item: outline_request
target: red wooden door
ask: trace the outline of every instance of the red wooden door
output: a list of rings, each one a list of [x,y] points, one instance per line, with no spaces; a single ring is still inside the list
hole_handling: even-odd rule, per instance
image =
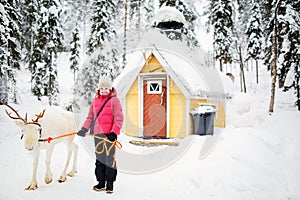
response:
[[[144,133],[144,137],[160,137],[165,138],[166,136],[166,83],[166,79],[159,79],[155,80],[151,79],[152,80],[144,80],[144,84],[143,88],[144,98],[143,104],[144,108],[143,117]]]

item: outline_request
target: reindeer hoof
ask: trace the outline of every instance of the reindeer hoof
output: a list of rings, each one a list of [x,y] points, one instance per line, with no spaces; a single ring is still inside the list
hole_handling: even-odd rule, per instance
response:
[[[33,184],[29,185],[29,186],[24,189],[26,190],[36,190],[38,188],[37,184]]]
[[[61,176],[58,181],[60,183],[62,183],[66,181],[66,177],[63,177]]]
[[[76,171],[72,171],[67,174],[67,175],[71,177],[76,176],[74,175],[78,172]]]
[[[50,184],[52,182],[52,178],[49,179],[45,178],[45,182],[46,184]]]

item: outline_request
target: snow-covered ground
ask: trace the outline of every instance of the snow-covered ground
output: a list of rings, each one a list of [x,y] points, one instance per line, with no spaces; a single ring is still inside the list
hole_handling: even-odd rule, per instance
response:
[[[292,106],[294,98],[291,93],[283,93],[278,91],[276,95],[276,105],[274,114],[268,116],[268,108],[270,88],[270,81],[269,72],[261,69],[260,84],[256,85],[254,79],[254,72],[247,72],[247,80],[248,94],[239,93],[239,80],[237,76],[235,81],[236,91],[234,97],[228,103],[228,118],[227,127],[214,137],[218,137],[218,141],[210,153],[205,157],[200,157],[200,153],[206,142],[212,136],[190,136],[183,140],[179,140],[180,145],[187,140],[192,141],[187,151],[183,152],[182,156],[171,165],[151,173],[143,173],[137,174],[125,172],[120,170],[116,181],[114,194],[109,195],[104,192],[96,192],[91,189],[95,183],[94,166],[95,161],[86,150],[82,138],[75,138],[80,147],[79,153],[78,174],[74,177],[68,178],[65,183],[54,182],[48,185],[43,182],[45,170],[44,160],[45,156],[44,150],[41,155],[38,171],[38,184],[39,188],[35,191],[25,191],[24,189],[29,183],[31,178],[32,156],[24,149],[19,130],[5,114],[3,106],[0,107],[0,149],[2,153],[0,164],[0,199],[12,200],[65,199],[129,199],[133,200],[150,199],[171,199],[175,200],[190,199],[214,200],[233,199],[251,200],[256,199],[263,200],[267,199],[278,200],[288,199],[295,200],[300,199],[300,142],[299,127],[300,113]],[[19,76],[18,88],[20,88],[21,104],[16,106],[22,112],[38,112],[44,107],[46,103],[37,102],[35,98],[27,95],[29,82],[25,72],[21,72]],[[71,95],[72,75],[67,69],[60,68],[60,80],[62,96],[62,102],[67,103]],[[65,161],[65,146],[60,144],[54,149],[52,168],[54,179],[59,177]],[[138,147],[128,143],[131,138],[123,135],[119,138],[123,145],[123,151],[134,152],[138,154],[147,154],[160,151],[163,147]],[[68,63],[63,58],[60,63]],[[238,73],[233,70],[234,75]],[[169,147],[174,149],[180,147]]]

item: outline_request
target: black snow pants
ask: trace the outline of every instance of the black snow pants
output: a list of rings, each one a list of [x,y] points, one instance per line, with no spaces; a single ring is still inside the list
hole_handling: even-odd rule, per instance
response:
[[[114,144],[109,141],[105,141],[107,140],[106,135],[102,134],[97,136],[99,136],[100,137],[95,137],[96,155],[95,172],[96,178],[98,182],[105,182],[103,181],[113,182],[116,180],[117,172],[117,170],[115,158],[115,148]]]

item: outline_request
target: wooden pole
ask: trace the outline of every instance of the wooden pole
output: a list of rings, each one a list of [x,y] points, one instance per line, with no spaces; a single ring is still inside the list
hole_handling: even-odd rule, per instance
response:
[[[258,84],[259,83],[258,74],[258,60],[256,60],[256,83]]]

